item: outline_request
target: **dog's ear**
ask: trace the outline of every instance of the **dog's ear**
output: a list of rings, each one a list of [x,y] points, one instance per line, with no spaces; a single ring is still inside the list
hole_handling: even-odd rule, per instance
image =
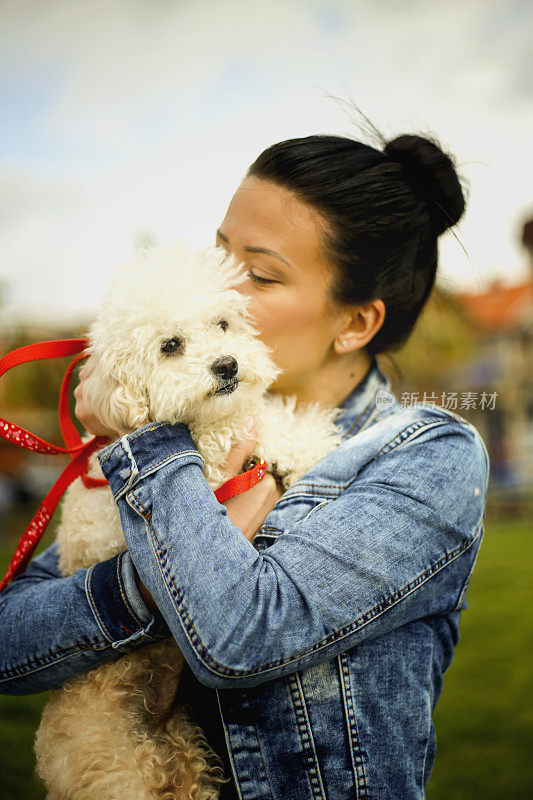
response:
[[[90,402],[96,414],[106,426],[122,435],[129,433],[150,421],[150,409],[149,400],[143,377],[139,368],[130,360],[117,360],[107,364],[108,359],[104,357],[99,360],[91,377],[90,396]]]

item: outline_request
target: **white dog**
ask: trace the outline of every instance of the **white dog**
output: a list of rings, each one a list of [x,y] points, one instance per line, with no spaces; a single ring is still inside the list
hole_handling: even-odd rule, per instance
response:
[[[339,410],[309,406],[297,409],[294,397],[287,400],[265,392],[279,372],[252,326],[247,310],[248,299],[235,289],[245,277],[241,267],[219,247],[193,251],[180,244],[169,250],[144,250],[119,273],[107,292],[102,308],[89,333],[89,351],[97,357],[97,364],[86,389],[100,418],[123,436],[151,421],[185,422],[205,462],[204,475],[213,490],[225,480],[222,468],[233,442],[245,438],[247,422],[252,419],[258,436],[255,454],[274,466],[286,489],[341,441],[335,422]],[[171,707],[184,659],[172,637],[89,672],[52,693],[36,736],[37,771],[48,787],[50,800],[216,800],[223,779],[219,758],[209,748],[201,730],[189,720],[184,707]],[[65,495],[58,535],[61,574],[67,575],[126,550],[117,507],[108,487],[87,490],[78,478]],[[93,454],[88,474],[97,473],[97,461]]]

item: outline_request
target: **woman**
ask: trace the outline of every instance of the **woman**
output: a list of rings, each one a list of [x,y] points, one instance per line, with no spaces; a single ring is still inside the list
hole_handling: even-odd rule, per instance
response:
[[[375,357],[405,342],[433,286],[437,265],[437,239],[464,211],[464,198],[451,160],[432,141],[408,134],[387,143],[383,151],[341,137],[315,136],[276,144],[259,156],[234,196],[217,233],[217,241],[246,264],[252,315],[281,372],[272,390],[342,408],[343,442],[283,496],[269,476],[248,492],[219,506],[203,478],[200,458],[185,426],[149,425],[103,449],[98,457],[118,504],[129,551],[70,578],[59,578],[54,545],[36,559],[0,598],[4,633],[0,669],[4,692],[25,693],[57,686],[87,669],[172,633],[188,661],[176,702],[188,702],[214,748],[224,759],[231,781],[222,789],[221,798],[293,800],[360,798],[409,800],[423,797],[436,751],[431,715],[458,638],[459,615],[482,535],[489,462],[484,445],[475,428],[457,415],[430,405],[400,407]],[[83,388],[92,370],[88,362],[76,392],[78,417],[90,432],[108,434],[85,401]],[[228,462],[228,475],[238,472],[254,444],[236,444]]]

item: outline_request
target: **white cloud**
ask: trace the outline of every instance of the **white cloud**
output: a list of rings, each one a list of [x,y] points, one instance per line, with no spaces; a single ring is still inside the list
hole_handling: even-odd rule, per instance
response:
[[[472,186],[468,213],[460,228],[461,239],[480,278],[503,272],[517,279],[526,273],[516,237],[520,218],[531,210],[532,169],[527,159],[533,107],[520,80],[520,66],[529,59],[525,34],[533,15],[524,4],[446,0],[399,2],[380,0],[272,0],[268,4],[254,0],[191,0],[56,2],[18,0],[0,5],[0,71],[14,98],[19,90],[18,117],[27,122],[18,131],[11,125],[8,107],[4,127],[4,157],[0,165],[0,189],[8,223],[0,233],[1,264],[10,285],[10,308],[40,308],[45,297],[58,308],[91,309],[97,304],[110,271],[128,255],[139,233],[148,229],[163,243],[184,232],[194,241],[208,241],[246,167],[265,146],[279,139],[316,132],[359,133],[351,121],[325,94],[350,95],[388,136],[407,130],[432,130],[456,156]],[[474,285],[476,277],[457,242],[448,234],[442,245],[442,276],[457,285]]]

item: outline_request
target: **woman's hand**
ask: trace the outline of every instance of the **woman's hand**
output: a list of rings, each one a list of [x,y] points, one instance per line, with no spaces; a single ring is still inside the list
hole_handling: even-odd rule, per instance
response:
[[[282,489],[271,474],[267,473],[256,485],[244,492],[228,499],[223,503],[226,507],[228,515],[235,526],[240,529],[247,540],[251,542],[267,516],[283,493]],[[225,474],[228,479],[240,473],[248,460],[252,456],[256,444],[255,431],[252,427],[250,437],[234,444],[229,453],[225,465]],[[146,604],[150,608],[154,608],[155,604],[149,591],[137,574],[137,582],[140,594]]]
[[[235,526],[240,529],[247,540],[251,542],[267,516],[283,493],[282,489],[276,482],[272,475],[267,473],[256,485],[245,492],[228,499],[224,502],[229,516]],[[106,436],[114,441],[120,434],[107,428],[97,416],[88,401],[85,389],[95,367],[95,357],[90,355],[79,373],[79,382],[74,391],[76,401],[75,415],[89,434]],[[229,453],[225,465],[226,480],[240,473],[246,463],[253,454],[256,443],[253,427],[250,431],[250,437],[234,444]],[[150,593],[137,575],[137,582],[140,593],[147,606],[153,608],[155,604]]]
[[[227,509],[228,515],[236,527],[240,529],[247,540],[251,542],[267,516],[283,493],[283,489],[277,484],[273,476],[267,473],[255,486],[240,494],[230,498],[223,503]],[[225,464],[226,480],[240,473],[248,460],[252,456],[256,444],[255,431],[251,429],[250,434],[251,438],[237,442],[231,449]]]
[[[74,391],[74,396],[76,400],[75,411],[75,415],[87,432],[93,435],[106,436],[113,440],[118,438],[119,434],[105,426],[95,413],[87,398],[87,394],[85,390],[87,382],[91,380],[91,375],[94,370],[96,363],[95,356],[90,356],[79,371],[79,382]]]

